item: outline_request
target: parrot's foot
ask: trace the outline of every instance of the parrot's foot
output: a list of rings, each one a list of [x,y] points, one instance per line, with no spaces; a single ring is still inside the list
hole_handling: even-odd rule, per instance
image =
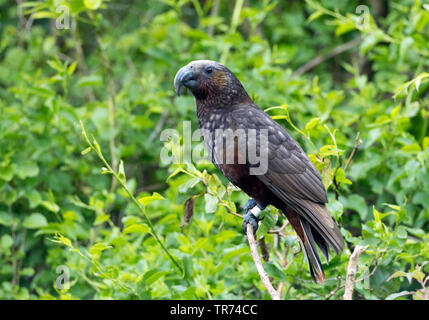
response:
[[[259,214],[264,210],[266,206],[260,205],[257,201],[253,199],[249,199],[247,203],[245,205],[243,209],[244,209],[245,214],[243,218],[242,227],[244,234],[247,234],[247,225],[248,223],[252,225],[255,236],[259,225],[258,224],[262,219],[259,218]]]

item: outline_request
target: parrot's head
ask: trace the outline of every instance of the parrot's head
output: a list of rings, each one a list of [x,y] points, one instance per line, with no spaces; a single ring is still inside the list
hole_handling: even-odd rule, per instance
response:
[[[232,72],[226,67],[218,62],[209,60],[195,60],[182,67],[177,73],[174,79],[174,87],[177,95],[180,95],[183,87],[185,87],[189,89],[198,101],[206,100],[215,101],[226,101],[231,102],[235,100],[235,98],[248,97],[246,92],[240,82]]]

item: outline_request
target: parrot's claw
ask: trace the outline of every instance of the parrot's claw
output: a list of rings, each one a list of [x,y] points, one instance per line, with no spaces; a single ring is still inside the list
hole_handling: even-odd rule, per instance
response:
[[[245,214],[243,218],[242,227],[244,234],[247,234],[247,224],[251,224],[253,228],[253,232],[255,236],[259,225],[259,221],[263,220],[263,218],[261,219],[256,216],[255,215],[252,211],[253,209],[257,207],[257,208],[256,212],[260,213],[264,208],[265,210],[265,205],[264,207],[259,204],[253,199],[249,199],[247,203],[245,205],[243,209],[244,209]]]
[[[244,234],[247,234],[247,225],[248,223],[252,225],[253,227],[253,233],[256,234],[258,228],[258,224],[261,219],[260,219],[256,217],[251,213],[250,212],[246,214],[245,214],[243,218],[242,226]]]

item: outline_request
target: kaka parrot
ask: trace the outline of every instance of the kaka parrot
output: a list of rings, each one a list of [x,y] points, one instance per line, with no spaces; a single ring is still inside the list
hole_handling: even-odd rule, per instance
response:
[[[338,254],[343,250],[344,241],[339,229],[325,206],[328,201],[326,191],[320,174],[301,147],[288,133],[285,128],[275,122],[272,118],[253,102],[236,76],[225,66],[215,61],[205,60],[195,60],[178,70],[174,80],[175,91],[179,96],[183,87],[188,88],[195,97],[198,121],[203,137],[205,146],[214,164],[228,180],[251,197],[244,207],[243,230],[246,234],[246,223],[252,224],[254,232],[257,230],[260,212],[268,205],[272,205],[283,212],[298,235],[313,280],[322,283],[326,279],[316,244],[329,262],[329,246]],[[267,163],[258,166],[265,170],[257,170],[254,162],[249,161],[251,148]],[[232,136],[232,143],[225,142],[227,130],[240,133]],[[251,131],[256,132],[256,138],[251,136]],[[266,154],[265,158],[260,155]]]

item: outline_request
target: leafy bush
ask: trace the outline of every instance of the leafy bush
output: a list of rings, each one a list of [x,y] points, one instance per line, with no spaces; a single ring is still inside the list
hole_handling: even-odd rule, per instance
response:
[[[342,299],[348,258],[356,245],[367,246],[359,260],[354,297],[361,299],[428,299],[429,222],[429,134],[428,123],[429,101],[429,3],[424,1],[370,1],[363,8],[358,1],[197,1],[37,1],[15,2],[0,0],[0,299],[269,299],[251,257],[246,238],[242,235],[240,213],[248,196],[229,184],[209,161],[167,165],[160,162],[160,151],[168,146],[177,157],[182,153],[184,121],[191,121],[193,130],[197,128],[194,102],[191,96],[175,97],[172,84],[176,70],[191,60],[208,59],[223,61],[240,79],[254,100],[297,138],[321,173],[329,196],[329,211],[340,224],[347,243],[345,251],[325,265],[327,282],[318,286],[311,281],[296,235],[283,216],[273,208],[268,208],[257,238],[269,249],[264,266],[276,287],[281,286],[283,299]],[[164,128],[177,128],[181,139],[164,142],[158,138]],[[81,120],[87,136],[82,136]]]

